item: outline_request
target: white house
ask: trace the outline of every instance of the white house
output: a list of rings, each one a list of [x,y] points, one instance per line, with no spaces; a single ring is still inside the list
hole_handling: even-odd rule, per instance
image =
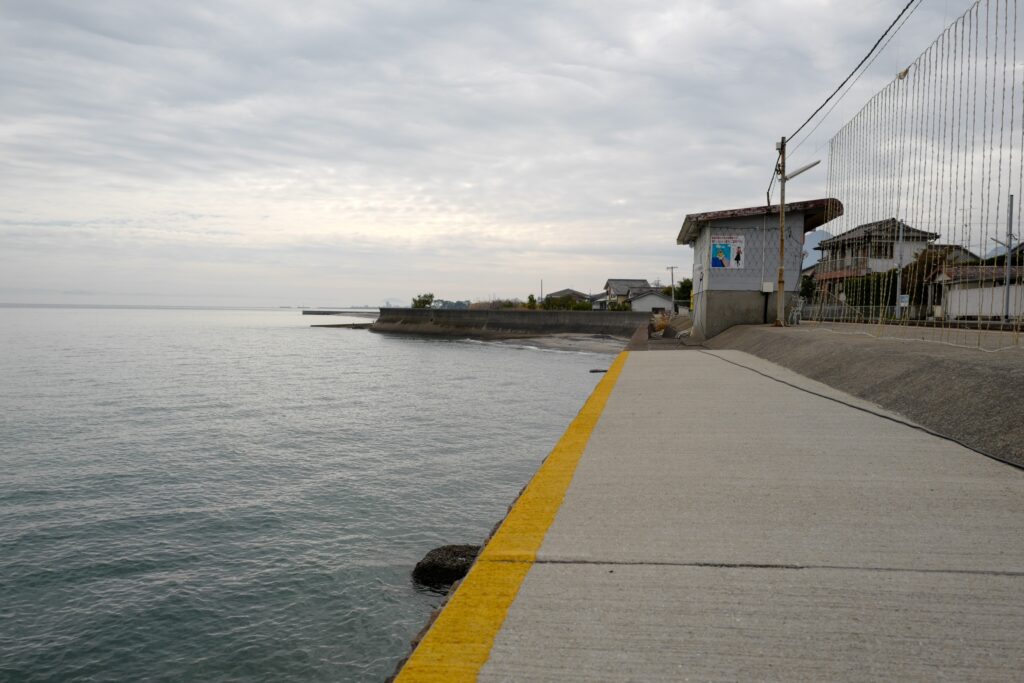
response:
[[[638,291],[630,290],[630,295],[627,300],[630,305],[632,311],[659,313],[673,310],[673,302],[670,296],[664,294],[657,290],[648,288]]]
[[[631,289],[644,288],[651,288],[650,283],[645,279],[608,279],[605,284],[604,288],[607,298],[608,304],[613,303],[622,304],[626,302],[629,297],[629,293]]]
[[[816,281],[827,286],[840,283],[847,278],[889,271],[897,267],[911,265],[921,252],[930,247],[939,234],[919,230],[893,218],[884,220],[863,224],[819,243],[814,249],[822,251],[822,257],[815,269],[814,276]]]
[[[964,319],[1001,319],[1005,310],[1006,286],[1005,277],[1006,269],[1004,265],[958,265],[944,267],[937,273],[933,281],[941,287],[940,306],[936,307],[938,316],[949,320]],[[1024,266],[1010,266],[1009,299],[1010,318],[1024,318]]]

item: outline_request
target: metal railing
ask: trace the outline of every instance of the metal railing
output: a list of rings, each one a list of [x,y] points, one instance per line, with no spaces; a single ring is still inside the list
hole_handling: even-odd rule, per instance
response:
[[[855,306],[839,303],[819,303],[805,303],[802,313],[803,320],[811,320],[829,322],[892,322],[927,319],[929,312],[928,307],[923,305],[912,305],[899,310],[897,306]]]
[[[868,257],[855,256],[827,259],[820,261],[816,269],[817,273],[825,274],[844,271],[857,270],[866,270],[868,267]]]

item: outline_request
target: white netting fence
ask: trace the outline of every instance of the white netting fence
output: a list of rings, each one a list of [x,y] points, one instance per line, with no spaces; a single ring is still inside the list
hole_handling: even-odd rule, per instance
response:
[[[804,320],[815,320],[838,331],[930,340],[991,349],[1019,346],[1024,314],[1024,249],[1020,244],[1020,218],[1024,176],[1024,67],[1018,62],[1019,0],[979,0],[954,22],[909,66],[873,97],[829,142],[828,195],[840,201],[823,229],[831,235],[817,246],[822,254],[811,283],[805,283]]]

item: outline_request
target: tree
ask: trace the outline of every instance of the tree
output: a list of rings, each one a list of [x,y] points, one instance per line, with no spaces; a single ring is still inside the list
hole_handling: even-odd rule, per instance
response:
[[[692,290],[692,281],[689,277],[685,279],[680,280],[675,288],[675,300],[686,306],[689,306]]]
[[[556,297],[547,296],[541,304],[541,305],[544,310],[568,310],[572,308],[574,304],[574,299],[570,296]]]
[[[434,295],[431,293],[426,293],[424,294],[420,294],[413,298],[412,303],[412,308],[430,308],[434,300]]]
[[[536,298],[533,294],[529,294],[527,301],[527,308],[532,310],[536,309],[537,305]]]
[[[800,292],[800,296],[804,298],[805,301],[811,301],[814,297],[816,290],[816,284],[813,275],[803,275],[801,279]]]

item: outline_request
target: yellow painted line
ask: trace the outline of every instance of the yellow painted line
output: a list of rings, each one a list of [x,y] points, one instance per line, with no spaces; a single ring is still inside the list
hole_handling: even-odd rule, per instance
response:
[[[578,463],[628,357],[628,352],[621,352],[519,498],[498,530],[485,547],[473,567],[396,678],[397,683],[473,681],[489,658],[491,648],[524,579],[535,561],[537,552],[562,503]]]

